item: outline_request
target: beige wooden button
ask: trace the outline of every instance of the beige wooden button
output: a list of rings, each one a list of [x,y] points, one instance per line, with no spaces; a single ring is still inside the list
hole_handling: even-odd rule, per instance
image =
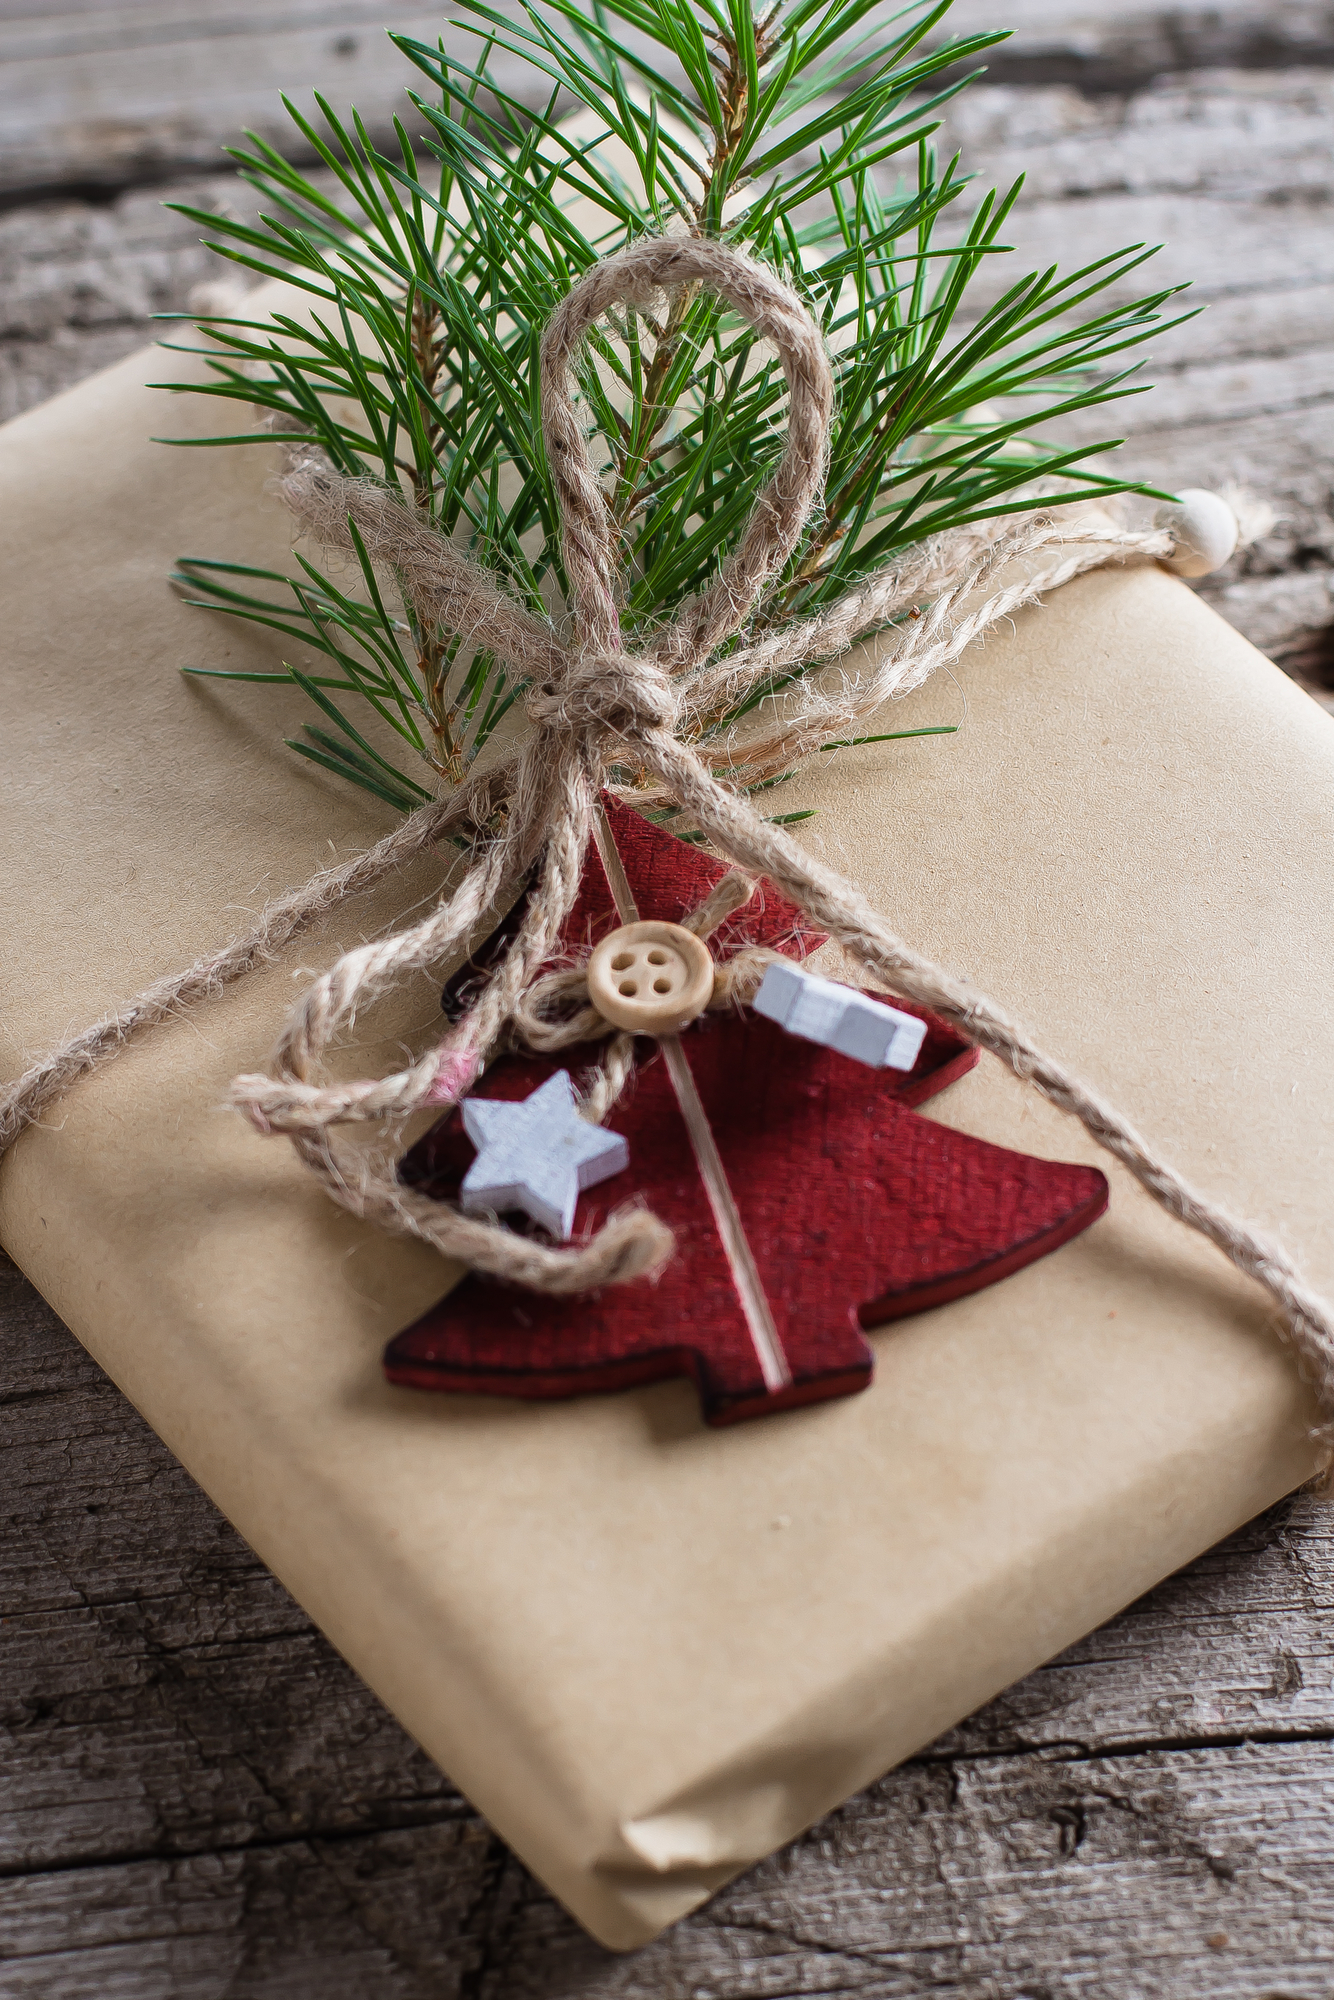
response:
[[[713,992],[714,964],[704,942],[679,925],[659,920],[641,920],[617,929],[597,946],[587,964],[588,995],[597,1012],[617,1026],[636,1034],[673,1035],[704,1011]]]

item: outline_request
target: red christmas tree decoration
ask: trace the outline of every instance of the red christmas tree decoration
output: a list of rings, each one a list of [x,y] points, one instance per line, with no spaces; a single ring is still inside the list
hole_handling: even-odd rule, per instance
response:
[[[387,1346],[384,1369],[398,1385],[544,1400],[616,1390],[678,1375],[696,1380],[706,1422],[723,1425],[866,1387],[875,1362],[862,1331],[983,1288],[1057,1248],[1104,1212],[1108,1186],[1100,1171],[1018,1155],[913,1115],[915,1107],[976,1065],[977,1051],[933,1017],[914,1071],[871,1070],[747,1011],[705,1016],[679,1039],[745,1239],[739,1254],[707,1183],[666,1059],[653,1042],[642,1042],[636,1076],[606,1122],[629,1142],[631,1168],[580,1198],[574,1232],[588,1235],[631,1197],[642,1197],[676,1233],[678,1251],[663,1274],[572,1300],[552,1299],[471,1276]],[[726,871],[612,801],[607,820],[639,913],[679,921]],[[744,943],[762,943],[799,957],[821,942],[791,904],[766,885],[711,944],[717,957]],[[454,1199],[475,1152],[454,1109],[403,1160],[402,1177],[441,1199]],[[525,1098],[559,1067],[577,1073],[597,1060],[597,1044],[549,1057],[502,1057],[473,1093],[510,1101]],[[591,849],[581,893],[563,932],[568,949],[581,952],[624,920],[597,854]]]

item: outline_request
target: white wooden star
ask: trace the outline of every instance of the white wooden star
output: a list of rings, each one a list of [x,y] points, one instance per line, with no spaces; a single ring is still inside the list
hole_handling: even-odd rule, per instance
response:
[[[522,1210],[562,1241],[570,1239],[579,1193],[628,1167],[630,1151],[624,1138],[589,1123],[579,1114],[569,1071],[558,1071],[520,1103],[469,1097],[462,1106],[464,1126],[478,1152],[461,1185],[461,1204],[466,1212]]]

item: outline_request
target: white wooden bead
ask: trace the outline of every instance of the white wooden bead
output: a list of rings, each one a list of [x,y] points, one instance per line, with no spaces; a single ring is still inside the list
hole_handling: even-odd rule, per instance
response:
[[[875,1068],[888,1066],[907,1071],[914,1066],[926,1033],[925,1021],[791,963],[770,964],[753,1002],[755,1010],[792,1033]]]
[[[579,1113],[569,1072],[562,1069],[520,1102],[471,1097],[461,1107],[466,1132],[479,1151],[461,1184],[461,1207],[468,1213],[522,1210],[560,1240],[569,1240],[579,1193],[628,1167],[629,1151],[625,1138],[589,1123]]]
[[[1239,530],[1234,512],[1220,496],[1206,489],[1183,489],[1177,503],[1164,503],[1155,513],[1155,525],[1170,531],[1176,544],[1173,555],[1158,559],[1165,570],[1184,578],[1198,578],[1215,572],[1227,562],[1237,546]]]
[[[586,966],[590,1002],[605,1019],[631,1033],[660,1036],[676,1034],[705,1010],[713,993],[714,965],[706,946],[693,933],[674,923],[643,919],[614,931],[595,948]]]

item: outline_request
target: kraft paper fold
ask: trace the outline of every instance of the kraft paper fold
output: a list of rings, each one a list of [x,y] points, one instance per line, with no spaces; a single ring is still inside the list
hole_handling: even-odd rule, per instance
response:
[[[228,1078],[262,1060],[305,968],[407,912],[441,872],[421,867],[295,945],[280,962],[85,1080],[20,1143],[0,1176],[2,1240],[55,1307],[363,1676],[569,1908],[605,1943],[632,1946],[1308,1475],[1310,1410],[1255,1291],[1113,1170],[1111,1213],[1083,1237],[1003,1284],[875,1336],[878,1377],[866,1395],[721,1432],[705,1432],[685,1383],[549,1407],[394,1391],[380,1377],[381,1345],[445,1288],[434,1253],[360,1227],[325,1203],[281,1141],[264,1141],[219,1106]],[[1334,950],[1334,724],[1179,583],[1141,567],[1073,583],[895,711],[889,727],[961,721],[960,734],[823,757],[790,786],[790,802],[819,808],[805,835],[922,948],[965,970],[1110,1095],[1197,1182],[1298,1249],[1316,1283],[1332,1292],[1330,996]],[[0,817],[4,1061],[8,1070],[243,926],[265,898],[379,835],[390,820],[281,748],[304,714],[295,693],[180,678],[180,663],[261,667],[275,656],[265,636],[180,605],[164,581],[178,552],[285,564],[288,522],[264,492],[265,450],[171,452],[149,434],[210,427],[210,412],[143,389],[176,362],[140,355],[9,426],[0,439],[8,544],[4,653],[6,811]],[[988,1060],[924,1114],[1030,1152],[1107,1164],[1076,1129]],[[439,1018],[425,981],[366,1024],[379,1069]]]

